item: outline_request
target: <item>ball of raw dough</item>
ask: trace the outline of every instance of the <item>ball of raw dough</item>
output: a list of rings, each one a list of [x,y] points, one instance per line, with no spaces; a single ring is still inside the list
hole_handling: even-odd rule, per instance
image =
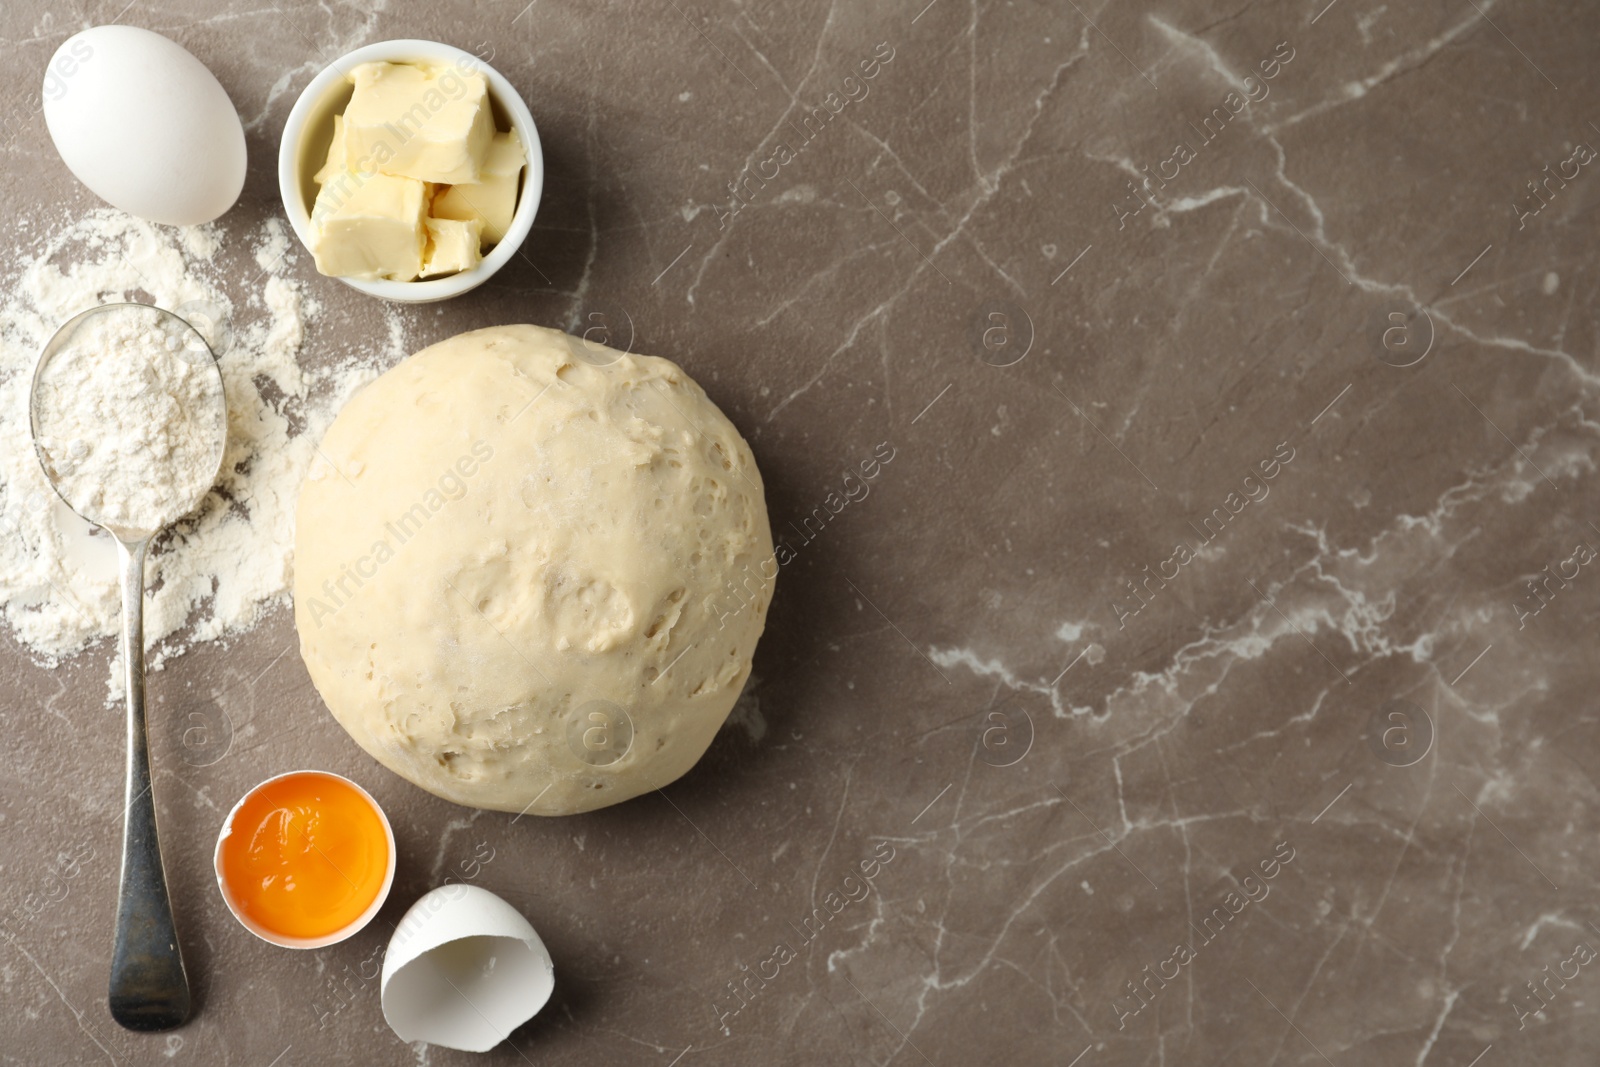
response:
[[[759,472],[747,444],[699,386],[668,359],[624,354],[549,329],[520,325],[477,330],[426,348],[381,376],[349,401],[327,433],[298,499],[294,586],[295,617],[309,674],[336,719],[369,754],[398,774],[441,797],[475,807],[550,815],[598,809],[664,785],[692,768],[725,720],[748,675],[778,572]]]

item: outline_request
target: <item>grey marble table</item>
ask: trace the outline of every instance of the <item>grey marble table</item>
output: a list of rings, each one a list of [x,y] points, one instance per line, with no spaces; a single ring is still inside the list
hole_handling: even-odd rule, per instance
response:
[[[7,768],[0,775],[0,1062],[291,1065],[339,1063],[1262,1065],[1581,1065],[1600,1047],[1600,931],[1595,547],[1600,547],[1600,347],[1595,326],[1597,175],[1571,161],[1599,142],[1600,9],[1561,0],[1165,0],[754,2],[201,3],[197,0],[10,0],[0,12],[7,220],[72,218],[97,203],[65,175],[33,106],[44,63],[69,32],[116,18],[170,35],[216,70],[248,125],[251,172],[224,239],[277,215],[277,136],[299,88],[343,50],[388,37],[439,38],[481,53],[522,89],[541,126],[549,176],[527,255],[469,297],[403,313],[410,348],[480,325],[523,321],[573,328],[598,312],[632,324],[634,348],[681,361],[749,438],[765,474],[774,528],[793,548],[742,705],[700,767],[662,794],[561,821],[476,812],[430,797],[376,766],[332,723],[300,664],[286,610],[227,647],[196,647],[150,680],[156,769],[173,892],[200,1003],[192,1023],[168,1036],[121,1032],[103,1005],[120,831],[121,732],[104,705],[104,648],[47,671],[9,639],[0,644]],[[545,1011],[486,1057],[400,1043],[382,1022],[375,981],[381,926],[329,950],[297,954],[260,944],[230,918],[214,887],[209,854],[222,813],[253,782],[299,765],[340,770],[371,788],[394,818],[402,864],[385,918],[452,873],[500,893],[531,917],[556,957],[557,991]],[[325,303],[301,359],[384,326],[377,308],[301,262],[297,276]],[[182,724],[198,713],[234,732],[226,759],[180,759]],[[842,479],[874,454],[891,456],[863,496]],[[37,904],[68,862],[71,891]]]

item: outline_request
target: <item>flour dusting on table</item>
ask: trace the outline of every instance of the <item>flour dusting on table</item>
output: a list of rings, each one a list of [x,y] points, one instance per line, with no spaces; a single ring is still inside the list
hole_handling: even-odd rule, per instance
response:
[[[199,509],[153,543],[148,567],[144,630],[152,668],[193,642],[214,640],[251,628],[270,606],[286,601],[289,586],[295,498],[317,443],[343,401],[378,372],[368,361],[348,354],[329,367],[306,371],[297,361],[308,317],[315,311],[288,274],[288,236],[276,219],[259,228],[251,240],[261,272],[243,285],[224,285],[216,258],[223,242],[215,225],[183,230],[156,226],[112,210],[100,210],[61,230],[12,278],[0,303],[0,611],[7,629],[42,663],[51,664],[117,632],[120,606],[113,541],[77,517],[53,494],[34,456],[28,424],[28,390],[38,352],[55,329],[73,315],[97,304],[126,300],[153,303],[187,317],[219,351],[228,406],[229,440],[220,478]]]

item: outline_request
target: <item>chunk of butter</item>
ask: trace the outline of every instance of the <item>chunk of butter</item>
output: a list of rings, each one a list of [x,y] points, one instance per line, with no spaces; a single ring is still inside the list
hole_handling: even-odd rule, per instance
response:
[[[324,166],[315,174],[314,179],[319,185],[325,185],[333,178],[346,169],[346,158],[344,148],[344,122],[342,114],[335,114],[333,118],[333,134]]]
[[[431,190],[420,180],[383,174],[359,173],[346,169],[331,175],[318,194],[312,213],[314,261],[323,275],[411,281],[421,273],[427,233],[424,221]]]
[[[421,276],[429,277],[471,269],[480,262],[481,221],[476,219],[464,221],[430,218],[424,220],[427,237]]]
[[[357,65],[348,75],[355,89],[343,116],[343,149],[348,168],[437,183],[452,184],[478,181],[483,161],[495,131],[484,75],[453,68],[434,69],[415,65],[374,62]]]
[[[435,198],[431,214],[438,218],[462,220],[481,219],[483,243],[492,245],[503,239],[514,215],[521,172],[526,162],[526,153],[516,131],[495,134],[481,168],[480,180],[473,184],[453,184]]]

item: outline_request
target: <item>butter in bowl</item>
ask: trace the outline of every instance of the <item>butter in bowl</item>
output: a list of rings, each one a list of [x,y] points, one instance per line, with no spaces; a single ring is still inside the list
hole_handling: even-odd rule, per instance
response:
[[[290,221],[321,272],[372,295],[403,302],[427,302],[457,295],[478,285],[508,260],[529,232],[541,192],[543,168],[537,131],[527,106],[507,81],[476,57],[445,45],[422,41],[390,41],[355,50],[314,79],[291,111],[280,152],[280,188]]]

